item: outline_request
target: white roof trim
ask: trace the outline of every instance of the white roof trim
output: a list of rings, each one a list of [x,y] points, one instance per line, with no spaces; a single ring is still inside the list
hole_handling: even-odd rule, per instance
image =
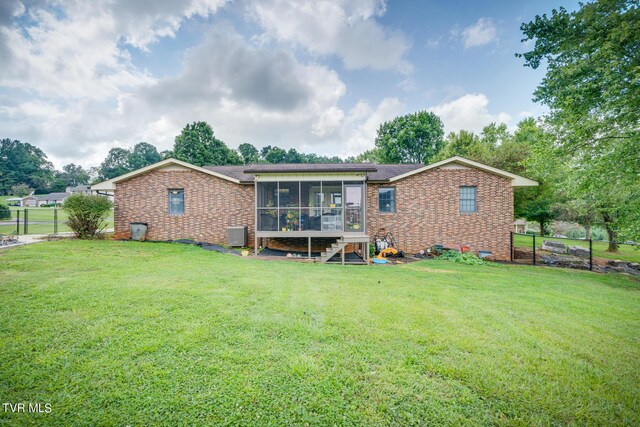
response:
[[[153,170],[160,169],[169,165],[178,165],[188,169],[200,172],[239,184],[239,180],[230,177],[186,162],[171,158],[169,158],[151,165],[144,167],[100,183],[91,186],[91,190],[96,191],[111,191],[115,189],[117,183],[134,177],[140,175],[144,174]]]
[[[112,180],[107,180],[90,186],[91,191],[112,191],[115,189],[115,185],[113,184],[113,180],[111,179]]]
[[[511,179],[512,181],[512,187],[523,187],[538,186],[538,182],[529,179],[524,177],[477,162],[457,156],[452,157],[400,175],[390,178],[389,182],[394,182],[422,172],[449,164],[458,164],[482,170],[500,176]]]

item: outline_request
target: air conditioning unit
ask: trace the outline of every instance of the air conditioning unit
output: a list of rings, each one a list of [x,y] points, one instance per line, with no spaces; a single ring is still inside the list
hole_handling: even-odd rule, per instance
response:
[[[248,233],[247,226],[242,226],[238,227],[227,227],[228,235],[228,245],[232,247],[246,247],[248,242]]]

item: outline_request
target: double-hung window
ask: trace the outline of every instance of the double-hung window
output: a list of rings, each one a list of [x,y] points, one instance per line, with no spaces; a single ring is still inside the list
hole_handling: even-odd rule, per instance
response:
[[[396,189],[393,187],[383,187],[379,189],[379,211],[382,213],[396,213]]]
[[[169,215],[184,215],[184,189],[169,189],[169,195],[168,199],[169,207]]]
[[[477,212],[477,187],[473,186],[460,186],[460,213],[473,213]]]

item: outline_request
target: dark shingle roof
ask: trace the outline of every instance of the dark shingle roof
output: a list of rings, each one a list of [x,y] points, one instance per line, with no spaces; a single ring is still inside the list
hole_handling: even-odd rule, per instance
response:
[[[302,164],[266,164],[248,165],[245,172],[250,173],[266,173],[283,172],[285,173],[292,172],[372,172],[376,170],[376,165],[369,163],[304,163]]]
[[[279,172],[290,173],[300,172],[305,173],[318,172],[367,172],[369,181],[387,181],[391,178],[417,169],[425,166],[421,164],[383,164],[361,163],[333,163],[331,164],[269,164],[247,165],[217,166],[209,165],[203,167],[209,170],[222,174],[245,183],[249,183],[254,181],[254,174],[270,172],[275,173]]]
[[[423,164],[376,164],[377,172],[369,173],[368,176],[368,181],[387,181],[392,178],[399,175],[418,169],[424,166]]]
[[[248,165],[217,166],[211,165],[207,165],[202,167],[207,169],[240,181],[243,182],[254,182],[254,176],[251,174],[246,174],[244,171],[247,169]]]

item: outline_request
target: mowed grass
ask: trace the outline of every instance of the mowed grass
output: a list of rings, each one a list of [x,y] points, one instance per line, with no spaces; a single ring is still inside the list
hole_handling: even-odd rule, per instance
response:
[[[608,247],[608,242],[598,241],[593,240],[593,256],[606,259],[620,260],[630,262],[640,262],[640,245],[636,245],[620,244],[618,253],[612,253],[607,251]],[[544,241],[556,241],[564,244],[568,246],[578,246],[588,250],[589,248],[589,242],[584,240],[576,239],[564,239],[549,237],[544,237],[536,236],[536,250],[540,250]],[[514,247],[531,249],[533,241],[532,236],[518,235],[514,235]]]
[[[27,234],[52,234],[55,230],[54,224],[55,220],[55,216],[54,211],[57,211],[58,232],[67,232],[72,230],[65,223],[68,219],[68,214],[61,208],[28,207],[28,221]],[[17,211],[19,211],[20,219],[20,229],[19,234],[24,234],[24,229],[25,207],[10,207],[12,214],[12,219],[7,221],[1,221],[8,224],[0,225],[0,234],[9,234],[16,233],[16,223]],[[113,228],[113,213],[110,213],[105,220],[107,229]]]
[[[173,244],[101,241],[58,241],[0,251],[0,395],[3,401],[51,403],[50,414],[0,413],[0,422],[12,425],[414,425],[639,425],[640,414],[640,282],[626,276],[524,266],[473,267],[440,261],[426,261],[398,266],[340,266],[249,259],[205,251],[197,247]]]

